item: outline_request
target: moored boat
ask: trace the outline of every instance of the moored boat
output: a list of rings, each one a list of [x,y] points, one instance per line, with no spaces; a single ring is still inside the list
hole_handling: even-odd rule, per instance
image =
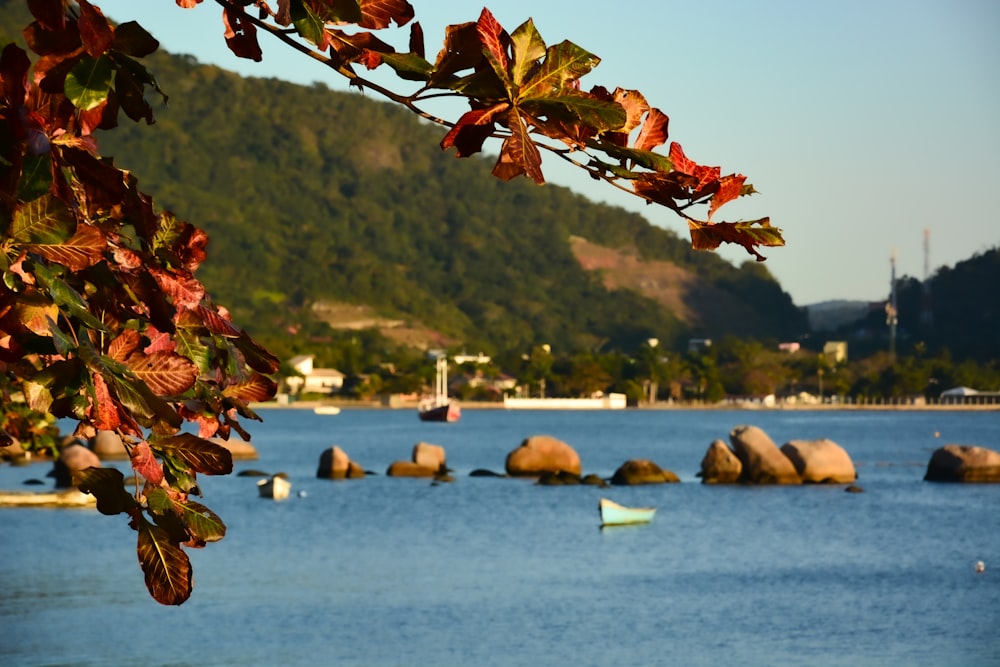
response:
[[[340,414],[341,410],[338,406],[330,405],[319,405],[314,408],[314,413],[318,415],[335,415]]]
[[[602,526],[628,525],[648,523],[652,521],[657,508],[647,507],[627,507],[605,498],[601,498],[599,504]]]
[[[290,492],[291,484],[285,473],[278,473],[266,479],[258,480],[257,485],[260,496],[264,498],[270,498],[276,500],[281,500],[287,498]]]
[[[442,355],[436,359],[436,375],[434,395],[418,403],[418,416],[421,421],[440,422],[455,422],[459,420],[461,413],[459,405],[447,396],[447,357]]]

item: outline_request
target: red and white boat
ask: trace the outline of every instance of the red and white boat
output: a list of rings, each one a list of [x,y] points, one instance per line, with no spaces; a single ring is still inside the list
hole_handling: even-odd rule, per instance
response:
[[[442,422],[455,422],[459,420],[461,413],[459,405],[447,397],[447,357],[442,355],[437,358],[436,365],[436,378],[434,395],[421,401],[418,406],[418,416],[421,421]]]

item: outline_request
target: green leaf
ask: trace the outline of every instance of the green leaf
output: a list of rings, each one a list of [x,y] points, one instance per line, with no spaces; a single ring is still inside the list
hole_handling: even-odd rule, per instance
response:
[[[538,115],[571,122],[580,122],[601,132],[620,129],[626,122],[627,116],[623,107],[615,102],[603,100],[591,95],[567,87],[550,95],[523,100],[518,105],[523,109],[538,113]]]
[[[56,244],[66,241],[73,235],[76,224],[72,212],[66,204],[49,194],[44,195],[28,202],[15,211],[10,230],[13,240],[23,243],[48,244]]]
[[[59,277],[56,271],[44,265],[40,262],[34,262],[32,266],[34,274],[41,285],[47,289],[52,300],[70,317],[74,317],[91,329],[109,333],[109,329],[91,313],[84,298],[67,283]]]
[[[226,535],[226,526],[219,516],[202,504],[189,499],[185,501],[176,501],[175,505],[193,540],[197,540],[201,544],[191,544],[191,546],[200,546],[205,543],[219,541]]]
[[[426,82],[430,80],[434,67],[424,58],[412,53],[401,54],[397,53],[380,53],[382,62],[392,68],[400,78],[405,80]]]
[[[90,467],[80,473],[80,482],[77,487],[83,492],[94,495],[97,501],[97,509],[104,515],[115,515],[128,512],[138,506],[135,499],[124,487],[124,476],[119,470],[112,468],[100,468]]]
[[[600,150],[611,157],[632,162],[639,166],[661,173],[669,173],[673,167],[669,157],[650,151],[629,148],[602,141],[589,142],[590,147]]]
[[[522,86],[518,93],[518,100],[547,97],[567,87],[567,83],[578,79],[599,64],[599,58],[569,41],[564,41],[547,49],[545,61]]]
[[[68,99],[78,108],[87,111],[95,108],[106,100],[112,88],[112,81],[113,69],[111,61],[104,55],[96,59],[87,57],[82,58],[68,73],[65,80],[64,91]]]
[[[528,19],[511,34],[513,49],[513,56],[512,77],[515,85],[520,86],[525,80],[540,59],[545,56],[546,48],[545,43],[535,27],[532,19]]]
[[[45,154],[38,156],[26,155],[23,160],[20,180],[18,184],[17,198],[23,201],[30,201],[46,194],[52,185],[51,160],[50,155]]]
[[[326,39],[325,34],[325,25],[323,20],[313,12],[311,8],[301,0],[292,0],[290,4],[290,14],[294,25],[300,36],[318,46],[324,44]]]
[[[139,516],[136,522],[136,528],[138,532],[137,554],[140,565],[144,573],[146,586],[151,596],[158,602],[165,605],[179,605],[185,602],[191,595],[193,583],[191,563],[177,542],[171,540],[168,531]]]

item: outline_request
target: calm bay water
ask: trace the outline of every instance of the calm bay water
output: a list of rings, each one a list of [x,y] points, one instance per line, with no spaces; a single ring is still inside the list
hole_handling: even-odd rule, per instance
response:
[[[147,596],[134,552],[134,536],[123,517],[103,517],[93,510],[0,509],[0,665],[335,665],[366,666],[489,665],[819,665],[1000,666],[1000,485],[947,485],[922,482],[929,454],[944,442],[1000,447],[1000,412],[864,412],[698,411],[544,412],[466,411],[457,424],[423,424],[412,411],[347,410],[331,418],[293,410],[267,410],[252,430],[261,460],[235,465],[291,475],[294,495],[281,503],[258,498],[253,477],[203,478],[204,500],[230,527],[226,539],[191,554],[196,581],[193,599],[178,608],[160,607]],[[706,487],[695,476],[706,447],[738,424],[758,424],[779,444],[791,439],[829,437],[847,449],[858,468],[862,494],[845,493],[842,487]],[[528,435],[545,433],[564,439],[580,453],[585,472],[609,476],[628,458],[649,458],[680,475],[682,484],[647,487],[539,487],[525,480],[468,477],[478,467],[502,472],[505,455]],[[418,440],[443,445],[457,481],[439,485],[382,475],[391,461],[407,458]],[[600,530],[596,503],[603,494],[625,504],[657,505],[659,512],[651,525]],[[335,483],[314,478],[318,456],[334,443],[376,476]],[[0,488],[18,488],[26,477],[43,477],[49,467],[12,468],[0,466]],[[983,574],[972,572],[977,559],[988,564]]]

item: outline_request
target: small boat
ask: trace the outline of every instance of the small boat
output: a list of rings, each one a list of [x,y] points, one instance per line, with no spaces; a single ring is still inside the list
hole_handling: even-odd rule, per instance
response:
[[[337,415],[342,411],[338,406],[330,405],[320,405],[315,407],[314,408],[314,413],[318,415]]]
[[[436,422],[455,422],[460,419],[461,413],[459,405],[447,397],[447,368],[448,362],[447,357],[442,355],[437,358],[436,365],[436,379],[434,395],[418,403],[418,416],[421,421]]]
[[[637,508],[626,507],[605,498],[601,498],[599,504],[602,526],[626,525],[648,523],[652,521],[656,512],[656,508],[649,507]]]
[[[278,473],[268,478],[257,481],[257,485],[260,497],[281,500],[289,496],[291,485],[290,481],[285,473]]]

